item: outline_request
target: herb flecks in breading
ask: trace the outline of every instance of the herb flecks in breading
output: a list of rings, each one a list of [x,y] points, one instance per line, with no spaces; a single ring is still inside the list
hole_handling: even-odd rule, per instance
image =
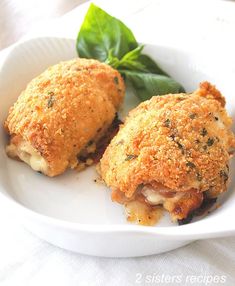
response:
[[[125,157],[125,161],[129,161],[134,159],[138,157],[137,155],[132,154],[128,154],[126,158]]]
[[[203,128],[200,133],[203,137],[207,135],[208,133],[206,129],[207,128]]]
[[[194,163],[190,161],[189,160],[186,164],[186,166],[192,169],[196,167]]]
[[[54,92],[50,91],[49,93],[48,91],[49,98],[47,102],[47,107],[50,108],[53,106],[55,100],[54,96]]]
[[[169,118],[165,120],[163,124],[164,127],[170,127],[171,122]]]
[[[207,143],[207,144],[209,147],[213,145],[214,143],[214,139],[212,138],[208,138]]]

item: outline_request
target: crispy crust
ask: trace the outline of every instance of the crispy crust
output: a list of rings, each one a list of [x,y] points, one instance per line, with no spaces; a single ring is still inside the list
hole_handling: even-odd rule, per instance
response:
[[[102,178],[113,191],[123,192],[127,198],[131,199],[140,184],[148,184],[155,181],[175,192],[186,192],[194,188],[198,192],[207,192],[207,196],[216,197],[227,189],[229,153],[230,149],[235,147],[235,138],[230,129],[232,121],[224,109],[225,99],[218,90],[208,82],[203,82],[197,91],[191,94],[171,94],[163,96],[154,96],[149,100],[142,103],[136,108],[130,112],[125,122],[106,150],[101,160],[100,169]],[[199,194],[194,201],[202,202]]]
[[[215,86],[210,84],[209,82],[202,82],[201,84],[200,82],[200,87],[195,93],[201,96],[205,97],[209,99],[214,99],[220,102],[221,106],[224,107],[226,103],[225,98],[224,98],[219,90],[217,90]]]
[[[117,71],[106,65],[95,60],[81,59],[75,59],[70,61],[60,63],[54,66],[50,67],[44,72],[29,83],[16,102],[10,109],[8,117],[5,123],[5,127],[8,133],[12,136],[17,136],[30,143],[35,150],[47,161],[49,167],[47,175],[52,176],[60,174],[68,167],[72,167],[76,165],[76,156],[87,144],[92,139],[98,140],[105,132],[113,120],[116,112],[120,105],[124,97],[125,89],[123,80]]]

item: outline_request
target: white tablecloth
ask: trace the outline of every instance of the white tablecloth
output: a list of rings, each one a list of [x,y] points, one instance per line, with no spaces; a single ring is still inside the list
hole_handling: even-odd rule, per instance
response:
[[[156,283],[147,283],[149,275],[156,278],[158,274],[165,280],[168,274],[172,280],[174,275],[180,276],[183,283],[178,285],[235,285],[235,237],[200,241],[195,242],[185,247],[166,253],[147,257],[133,258],[121,258],[113,259],[107,258],[91,257],[73,253],[60,249],[41,240],[24,230],[20,224],[15,221],[14,215],[7,216],[1,205],[0,217],[1,233],[0,242],[0,286],[25,286],[29,285],[38,286],[47,285],[66,286],[101,285],[99,286],[132,285],[159,285]],[[226,283],[205,283],[211,279],[216,279],[216,275],[221,279],[225,277]],[[193,276],[197,277],[199,283],[186,283],[186,279]],[[177,285],[176,283],[162,283],[161,285]],[[136,283],[136,279],[141,276],[141,283]],[[200,279],[204,279],[205,282],[200,283]],[[146,279],[146,283],[142,282]]]
[[[235,237],[197,241],[185,247],[166,253],[149,257],[122,259],[111,259],[85,256],[62,250],[39,239],[24,229],[15,217],[13,212],[7,209],[3,202],[0,202],[0,223],[1,227],[0,240],[0,286],[17,285],[41,285],[66,285],[70,286],[87,285],[165,285],[235,285]],[[151,42],[154,36],[143,31],[141,21],[143,14],[149,9],[148,13],[151,14],[151,5],[161,5],[161,1],[145,0],[105,1],[94,1],[109,12],[123,19],[133,30],[139,41]],[[53,22],[43,23],[34,28],[27,37],[42,35],[56,35],[70,37],[76,37],[78,28],[81,23],[88,4],[78,7],[67,15]],[[169,44],[178,38],[173,32],[171,38],[162,36],[162,40]],[[169,10],[169,17],[176,12],[174,8]],[[195,29],[201,29],[200,23],[195,23]],[[204,29],[201,36],[203,42],[205,37]],[[191,5],[197,5],[193,1]],[[196,2],[202,5],[202,1]],[[189,17],[186,12],[185,18]],[[188,35],[189,40],[192,35]],[[212,37],[217,35],[209,35]]]

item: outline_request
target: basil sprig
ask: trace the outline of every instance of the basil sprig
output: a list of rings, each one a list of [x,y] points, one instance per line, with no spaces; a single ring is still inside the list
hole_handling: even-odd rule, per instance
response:
[[[92,58],[108,64],[119,71],[126,80],[130,82],[140,100],[143,101],[148,99],[155,95],[161,95],[169,93],[177,93],[184,92],[184,88],[174,80],[155,63],[148,55],[142,54],[143,45],[139,45],[130,29],[123,23],[119,20],[113,17],[100,8],[93,4],[91,4],[84,19],[83,23],[78,34],[76,44],[76,48],[79,56],[85,58]]]

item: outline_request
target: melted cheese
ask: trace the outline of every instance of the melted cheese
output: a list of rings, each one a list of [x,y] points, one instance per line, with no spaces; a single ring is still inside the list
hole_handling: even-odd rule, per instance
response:
[[[174,195],[175,196],[170,197],[166,197],[162,195],[158,192],[148,187],[144,187],[142,190],[142,193],[145,197],[148,202],[152,205],[165,205],[163,204],[167,201],[175,202],[181,199],[184,195],[184,193],[183,192],[179,192]]]
[[[159,207],[154,207],[154,208],[146,203],[135,200],[136,201],[132,201],[125,203],[125,208],[127,219],[127,220],[131,222],[135,222],[141,225],[148,225],[148,226],[156,224],[160,219],[162,216],[163,209]]]
[[[45,173],[47,173],[48,167],[48,165],[45,159],[26,141],[22,141],[19,145],[12,144],[12,143],[6,147],[6,151],[9,156],[14,158],[17,157],[29,165],[30,165],[33,170],[38,171]]]

